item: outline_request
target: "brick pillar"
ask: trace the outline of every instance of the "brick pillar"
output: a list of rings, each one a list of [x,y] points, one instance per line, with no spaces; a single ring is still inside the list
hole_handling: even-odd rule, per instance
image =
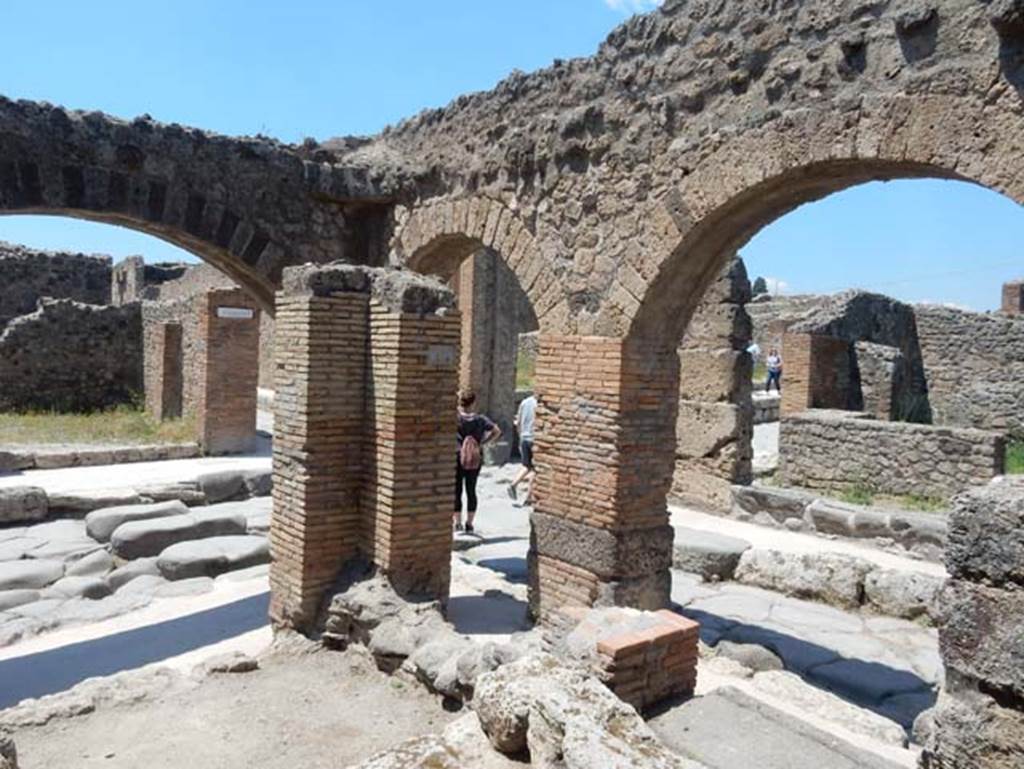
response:
[[[851,345],[843,339],[816,334],[796,333],[785,333],[782,346],[783,372],[781,411],[783,416],[802,412],[810,408],[839,409],[849,409],[852,401],[850,360],[851,356]]]
[[[243,452],[251,449],[255,440],[258,376],[260,310],[254,300],[240,289],[210,291],[197,304],[199,311],[199,345],[203,372],[197,406],[197,430],[201,446],[206,454],[219,454]]]
[[[182,326],[178,323],[152,323],[147,326],[144,332],[146,347],[146,369],[144,377],[146,404],[147,411],[155,418],[161,420],[182,417],[183,373],[183,365]]]
[[[366,477],[363,491],[364,551],[389,578],[393,586],[401,593],[447,598],[450,575],[455,449],[454,433],[455,395],[458,387],[460,322],[459,313],[421,314],[397,313],[374,299],[370,314],[370,365],[367,396],[368,441],[366,448]]]
[[[719,511],[728,511],[731,506],[731,488],[733,484],[749,484],[752,480],[753,408],[751,398],[752,359],[746,351],[752,334],[751,320],[744,306],[750,298],[750,286],[742,260],[735,259],[730,261],[706,293],[689,324],[679,351],[680,367],[679,412],[676,431],[676,464],[672,492],[684,504]]]
[[[446,600],[450,575],[451,509],[454,489],[455,395],[458,372],[459,320],[452,293],[432,280],[409,274],[346,265],[308,266],[285,269],[284,287],[277,297],[275,371],[274,508],[271,531],[271,615],[276,624],[312,631],[322,598],[348,560],[358,556],[368,559],[402,591]]]
[[[1024,315],[1024,280],[1009,282],[1003,285],[1001,309],[1003,313],[1013,316],[1017,316]]]
[[[666,496],[672,480],[679,363],[675,351],[655,352],[630,350],[622,339],[541,335],[537,369],[538,411],[536,444],[538,476],[535,485],[536,504],[532,520],[530,564],[530,606],[535,616],[546,621],[554,609],[569,605],[626,605],[649,609],[662,608],[669,601],[672,530],[668,523]]]
[[[307,295],[289,296],[281,293],[276,301],[275,431],[273,449],[273,504],[271,588],[272,594],[271,614],[275,622],[309,630],[324,592],[334,580],[345,561],[356,554],[360,524],[359,501],[364,450],[366,354],[368,294],[346,293],[325,297]]]

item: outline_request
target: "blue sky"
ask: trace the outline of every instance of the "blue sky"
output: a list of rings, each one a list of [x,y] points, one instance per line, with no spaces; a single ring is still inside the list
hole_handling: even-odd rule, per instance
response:
[[[0,52],[0,92],[8,97],[37,99],[129,117],[148,112],[157,120],[195,125],[229,134],[267,134],[288,141],[372,132],[424,108],[443,105],[461,93],[489,88],[514,69],[530,70],[549,65],[553,59],[589,55],[618,23],[635,10],[652,7],[652,0],[517,0],[513,2],[386,0],[91,0],[1,0],[0,27],[5,33]],[[833,290],[853,285],[877,288],[907,299],[945,301],[981,309],[994,308],[1001,280],[1024,275],[1024,211],[1011,202],[969,185],[940,182],[908,182],[858,188],[806,207],[765,229],[744,250],[751,274],[773,277],[791,291]],[[1,217],[0,238],[43,247],[112,253],[118,257],[139,252],[152,261],[183,258],[179,250],[128,230],[46,217]]]

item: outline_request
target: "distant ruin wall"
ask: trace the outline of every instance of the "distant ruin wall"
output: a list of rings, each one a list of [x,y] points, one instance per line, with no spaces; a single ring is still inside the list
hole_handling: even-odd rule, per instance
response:
[[[750,296],[750,286],[743,263],[737,259],[729,264],[709,289],[690,322],[679,350],[680,367],[680,395],[676,434],[676,460],[672,492],[681,502],[707,509],[728,510],[731,504],[731,485],[751,483],[752,477],[753,406],[751,400],[752,360],[746,349],[750,341],[751,323],[744,307]]]
[[[164,328],[168,324],[180,326],[180,352],[175,357],[181,361],[180,407],[172,408],[185,416],[194,416],[199,405],[200,393],[204,381],[203,348],[199,330],[199,304],[204,296],[199,296],[172,302],[142,302],[142,320],[144,340],[145,374],[145,398],[147,411],[158,418],[168,415],[163,407],[165,387],[162,374],[164,370],[166,332]]]
[[[781,420],[779,476],[783,484],[830,491],[842,491],[864,486],[878,492],[900,495],[911,494],[948,498],[972,486],[986,483],[1003,472],[1005,463],[1005,441],[1002,434],[966,428],[954,428],[875,420],[854,412],[821,410],[785,417]]]
[[[98,410],[133,401],[142,391],[142,327],[139,304],[120,307],[103,307],[62,300],[43,300],[37,312],[19,317],[9,323],[0,337],[0,410],[20,411],[33,410],[83,411]]]
[[[915,310],[921,349],[926,369],[929,399],[935,423],[1007,431],[1024,439],[1024,317],[970,312],[941,306],[917,306]]]
[[[88,304],[106,304],[109,298],[111,275],[111,258],[103,256],[39,251],[21,246],[0,242],[0,330],[14,318],[34,312],[41,298],[69,299]]]

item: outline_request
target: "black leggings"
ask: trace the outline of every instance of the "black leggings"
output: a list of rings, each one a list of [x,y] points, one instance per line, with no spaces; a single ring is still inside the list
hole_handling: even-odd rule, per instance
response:
[[[462,512],[462,498],[463,486],[465,485],[469,513],[474,513],[477,511],[478,503],[476,488],[480,470],[465,470],[457,462],[456,469],[456,480],[455,501],[453,510],[460,513]]]

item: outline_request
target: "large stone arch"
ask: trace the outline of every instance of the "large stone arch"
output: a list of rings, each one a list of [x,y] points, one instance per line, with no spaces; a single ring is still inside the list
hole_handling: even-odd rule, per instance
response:
[[[302,158],[293,149],[268,139],[233,139],[175,125],[161,125],[146,116],[127,122],[96,112],[75,112],[43,103],[0,99],[0,214],[44,214],[68,216],[132,228],[184,248],[223,271],[256,298],[265,309],[273,313],[273,296],[285,265],[358,257],[348,252],[350,226],[341,204],[361,185],[358,178]],[[335,181],[342,176],[351,181],[350,190]]]
[[[490,249],[497,253],[513,273],[530,302],[542,332],[564,332],[570,316],[563,286],[552,262],[538,244],[533,233],[516,212],[500,201],[482,195],[448,200],[434,201],[395,213],[400,224],[392,241],[392,262],[415,271],[449,278],[464,259],[479,249]]]
[[[949,178],[979,184],[1024,204],[1024,116],[1019,109],[996,110],[972,98],[900,95],[886,98],[867,98],[849,115],[808,110],[784,115],[772,122],[719,145],[671,192],[655,204],[651,227],[645,235],[650,280],[640,287],[636,307],[629,321],[628,333],[647,340],[678,341],[705,289],[729,258],[763,227],[801,205],[867,181],[918,178]]]

